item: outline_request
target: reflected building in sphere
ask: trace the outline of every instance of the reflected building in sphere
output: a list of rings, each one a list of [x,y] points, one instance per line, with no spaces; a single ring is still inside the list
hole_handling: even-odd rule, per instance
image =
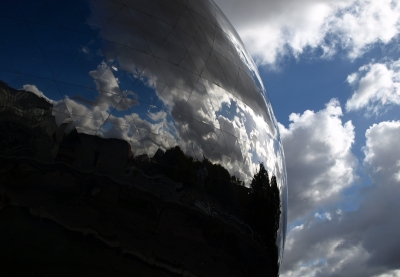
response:
[[[212,0],[59,0],[53,1],[3,0],[0,7],[0,144],[0,242],[3,255],[1,267],[6,274],[42,276],[68,275],[133,276],[277,276],[283,253],[286,229],[287,187],[284,156],[276,120],[270,103],[256,67],[235,30]]]

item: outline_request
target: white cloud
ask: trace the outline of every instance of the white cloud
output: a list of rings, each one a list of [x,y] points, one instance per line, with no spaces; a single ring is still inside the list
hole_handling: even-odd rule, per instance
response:
[[[315,213],[314,217],[315,216],[317,218],[324,220],[331,220],[332,218],[330,213],[328,212],[324,212],[326,213]]]
[[[400,270],[395,270],[379,275],[379,277],[400,277]]]
[[[371,179],[372,185],[359,191],[358,195],[362,200],[358,210],[352,211],[330,212],[331,220],[322,220],[313,216],[306,218],[303,224],[291,230],[288,235],[281,276],[350,276],[354,277],[377,276],[385,277],[392,276],[399,276],[400,260],[400,239],[398,235],[400,231],[400,219],[397,214],[400,209],[399,195],[399,182],[396,175],[400,172],[400,166],[398,162],[400,155],[400,148],[398,141],[400,134],[400,121],[376,123],[366,131],[366,143],[363,149],[365,154],[364,163],[364,168]]]
[[[376,181],[382,180],[382,178],[387,181],[396,182],[397,180],[397,175],[400,171],[400,165],[399,161],[400,157],[400,148],[398,143],[400,136],[400,121],[392,121],[390,122],[384,122],[377,124],[375,124],[366,131],[367,144],[364,148],[365,160],[366,165],[373,174],[373,177],[378,179]]]
[[[400,4],[398,0],[382,0],[378,1],[366,0],[328,0],[324,1],[316,0],[290,0],[274,1],[252,0],[248,1],[234,0],[216,0],[216,2],[227,16],[237,30],[251,54],[256,57],[259,63],[274,64],[278,58],[289,53],[298,56],[308,49],[322,49],[324,57],[331,57],[340,47],[348,52],[350,58],[357,58],[377,42],[388,43],[400,33]]]
[[[31,92],[40,97],[46,99],[49,103],[53,103],[53,100],[50,99],[45,96],[35,85],[27,84],[25,85],[23,85],[23,90]]]
[[[338,101],[334,99],[327,104],[325,109],[317,112],[308,110],[301,114],[291,114],[289,119],[293,122],[286,128],[280,124],[280,130],[285,152],[287,170],[289,187],[289,221],[304,216],[309,212],[319,206],[328,204],[336,200],[342,190],[352,184],[355,178],[355,169],[357,165],[355,158],[351,152],[351,147],[354,141],[354,127],[350,121],[343,124],[340,118],[342,115],[342,110]]]
[[[400,31],[400,1],[384,0],[377,1],[369,0],[365,0],[363,1],[357,1],[355,5],[351,6],[345,11],[343,16],[337,16],[332,19],[333,30],[345,38],[341,41],[343,46],[350,49],[350,57],[355,58],[363,53],[371,45],[377,42],[387,43],[391,41],[394,37],[398,35]]]
[[[366,108],[367,112],[377,114],[387,105],[400,105],[400,60],[396,60],[385,64],[381,63],[372,63],[361,67],[357,72],[350,74],[347,78],[348,83],[356,89],[353,94],[346,104],[346,111],[355,111]]]

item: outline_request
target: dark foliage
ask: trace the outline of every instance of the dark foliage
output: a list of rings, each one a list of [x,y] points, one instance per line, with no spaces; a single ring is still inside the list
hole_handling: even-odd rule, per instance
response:
[[[191,157],[185,155],[178,145],[166,151],[158,150],[152,159],[143,156],[134,158],[134,165],[148,173],[164,175],[177,182],[181,182],[186,187],[192,187],[204,192],[211,197],[215,198],[226,210],[230,210],[243,219],[250,225],[265,244],[274,244],[276,240],[279,227],[281,208],[279,190],[275,176],[270,177],[262,162],[259,171],[255,174],[250,185],[250,188],[246,188],[241,180],[235,176],[231,176],[227,170],[222,166],[218,164],[214,164],[205,158],[201,161],[196,160]]]

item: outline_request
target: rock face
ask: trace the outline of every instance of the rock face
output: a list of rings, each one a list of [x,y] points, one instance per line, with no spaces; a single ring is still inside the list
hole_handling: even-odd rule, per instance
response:
[[[0,44],[0,57],[4,62],[0,66],[0,246],[6,258],[0,261],[1,269],[9,275],[44,275],[191,276],[277,276],[283,252],[286,224],[286,176],[283,152],[275,117],[256,68],[235,31],[213,1],[181,0],[136,0],[56,1],[31,4],[31,0],[3,3],[1,19],[8,24],[9,30]]]

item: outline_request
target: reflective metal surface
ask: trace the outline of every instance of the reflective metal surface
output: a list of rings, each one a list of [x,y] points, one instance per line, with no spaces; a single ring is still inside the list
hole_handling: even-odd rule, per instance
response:
[[[232,26],[216,5],[210,0],[51,0],[2,0],[0,8],[0,162],[0,243],[7,256],[2,262],[2,268],[11,272],[30,272],[34,275],[86,274],[132,276],[276,276],[282,256],[286,229],[287,188],[284,156],[276,121],[269,101],[255,65]]]

